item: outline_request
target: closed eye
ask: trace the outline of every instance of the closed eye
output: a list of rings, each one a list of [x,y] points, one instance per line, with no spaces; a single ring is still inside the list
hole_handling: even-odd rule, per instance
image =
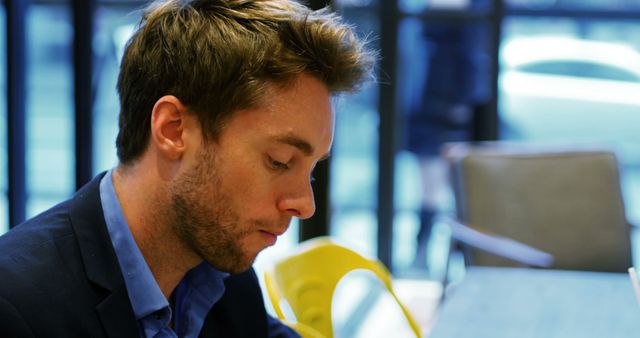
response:
[[[285,163],[275,160],[270,158],[270,164],[272,169],[277,170],[287,170],[289,169],[289,165]]]

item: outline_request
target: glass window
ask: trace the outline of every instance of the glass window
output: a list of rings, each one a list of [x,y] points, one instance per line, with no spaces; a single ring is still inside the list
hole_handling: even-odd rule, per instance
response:
[[[636,0],[506,0],[506,4],[512,7],[535,9],[562,9],[585,10],[598,10],[602,11],[613,10],[625,10],[640,9],[640,3]]]
[[[428,264],[441,245],[431,245],[439,236],[430,236],[438,214],[450,212],[453,208],[453,200],[448,184],[446,165],[440,156],[442,144],[448,142],[473,140],[474,113],[485,106],[490,99],[489,49],[489,28],[485,24],[473,22],[449,23],[433,23],[412,19],[402,20],[399,28],[398,79],[398,99],[401,111],[400,151],[396,157],[396,179],[393,265],[396,270],[411,268],[418,271],[437,270],[435,263]]]
[[[568,18],[534,18],[520,17],[505,20],[501,51],[501,70],[499,82],[499,111],[501,122],[501,138],[506,139],[545,142],[596,143],[610,146],[617,150],[622,168],[623,191],[631,223],[640,221],[640,134],[637,127],[640,123],[640,48],[640,24],[635,21],[576,20]],[[515,45],[522,51],[538,51],[523,57],[511,51]],[[556,41],[561,41],[562,48],[554,47]],[[519,64],[518,68],[509,67],[515,63]]]
[[[373,7],[379,5],[379,0],[334,0],[333,3],[335,3],[338,7],[342,8],[365,7]]]
[[[73,117],[74,108],[73,103],[71,48],[73,34],[68,4],[33,4],[27,8],[26,22],[27,38],[27,56],[26,135],[27,197],[27,217],[30,217],[68,197],[74,190],[74,167],[73,144],[74,140]]]
[[[430,10],[442,10],[463,11],[467,11],[471,10],[476,11],[488,11],[491,7],[491,0],[399,0],[399,7],[402,11],[410,13],[417,13]]]
[[[515,68],[515,70],[530,73],[535,73],[547,75],[578,77],[617,81],[634,82],[640,82],[640,77],[627,69],[608,65],[604,65],[593,62],[560,60],[555,61],[533,62]]]
[[[5,10],[4,6],[0,6],[0,103],[0,136],[0,222],[0,234],[7,232],[9,224],[7,199],[8,187],[7,136],[7,106],[6,104],[7,100],[6,96],[7,92],[6,80],[7,76],[6,69],[6,50],[6,23]]]
[[[136,10],[139,6],[134,3],[128,7],[123,5],[113,6],[99,6],[96,12],[96,19],[94,39],[94,75],[96,79],[96,94],[94,104],[94,125],[93,129],[94,139],[93,167],[95,175],[109,169],[117,164],[115,141],[118,130],[119,98],[116,90],[116,86],[120,63],[125,44],[131,35],[140,15]]]
[[[361,253],[376,256],[377,246],[377,219],[378,137],[379,116],[377,107],[378,89],[377,84],[369,84],[363,91],[353,96],[341,97],[337,99],[335,133],[331,159],[331,167],[330,196],[332,216],[330,234],[343,240]],[[355,24],[361,34],[377,36],[378,22],[374,11],[354,8],[344,8],[342,14],[349,21]]]

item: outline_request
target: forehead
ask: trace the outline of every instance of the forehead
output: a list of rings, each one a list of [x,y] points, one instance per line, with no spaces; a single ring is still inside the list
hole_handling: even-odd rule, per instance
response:
[[[273,85],[269,86],[262,104],[255,108],[238,111],[230,117],[220,135],[221,139],[227,137],[239,137],[246,134],[277,140],[287,139],[291,140],[296,139],[302,140],[321,152],[328,152],[333,138],[334,115],[331,102],[331,94],[324,83],[310,75],[301,74],[292,83],[286,86]]]

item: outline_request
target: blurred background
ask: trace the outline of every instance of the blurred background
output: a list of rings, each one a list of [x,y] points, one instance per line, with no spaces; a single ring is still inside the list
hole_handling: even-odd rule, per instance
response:
[[[437,213],[450,211],[454,205],[439,150],[443,142],[498,139],[536,141],[606,142],[617,149],[623,172],[623,191],[631,223],[640,221],[640,102],[640,3],[634,0],[338,0],[309,2],[312,7],[332,6],[357,28],[381,54],[376,83],[370,83],[356,96],[337,98],[336,136],[331,160],[316,172],[317,215],[299,228],[297,222],[280,247],[287,248],[302,239],[328,234],[346,240],[361,251],[378,257],[394,271],[421,267],[426,258],[430,224]],[[114,140],[117,130],[118,101],[115,86],[121,53],[146,1],[104,0],[85,1],[35,0],[27,1],[5,1],[0,10],[0,79],[2,103],[0,114],[0,233],[71,195],[84,181],[116,164]]]
[[[307,2],[312,7],[330,6],[357,27],[358,33],[380,52],[376,83],[369,83],[360,94],[336,98],[337,119],[335,141],[331,159],[317,169],[315,186],[318,211],[313,218],[302,223],[295,221],[290,232],[260,258],[258,265],[287,253],[301,240],[329,234],[363,253],[379,258],[394,274],[415,273],[433,276],[439,238],[446,235],[435,225],[438,215],[451,213],[455,205],[448,182],[447,169],[440,156],[441,144],[454,141],[505,140],[607,144],[615,149],[620,162],[623,193],[629,221],[640,225],[640,58],[640,2],[633,0],[339,0]],[[80,186],[96,174],[117,164],[114,142],[117,129],[118,102],[115,87],[121,53],[146,1],[122,0],[32,0],[26,1],[6,0],[0,8],[0,87],[0,146],[0,233],[70,196]]]

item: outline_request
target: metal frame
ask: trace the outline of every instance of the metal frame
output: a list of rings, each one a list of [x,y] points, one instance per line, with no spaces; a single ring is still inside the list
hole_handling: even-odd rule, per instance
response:
[[[8,170],[8,198],[9,226],[12,227],[20,223],[25,219],[26,209],[26,162],[25,158],[26,142],[25,112],[26,100],[26,46],[25,17],[28,2],[23,0],[6,0],[5,5],[6,10],[7,72],[7,100]]]
[[[72,6],[74,33],[73,46],[74,92],[75,126],[75,184],[77,190],[92,179],[93,175],[93,105],[95,93],[93,81],[93,61],[94,57],[92,45],[94,28],[95,0],[72,0]]]
[[[24,221],[26,214],[27,188],[26,175],[26,74],[27,70],[26,59],[26,15],[30,1],[18,0],[5,0],[7,27],[7,105],[8,165],[8,194],[9,226],[12,227]],[[72,6],[74,31],[73,52],[75,120],[76,188],[80,187],[92,177],[93,147],[93,85],[92,81],[93,53],[92,49],[94,0],[73,0]]]
[[[379,112],[380,116],[379,129],[379,140],[378,167],[379,179],[378,184],[377,213],[378,221],[377,242],[377,252],[379,260],[388,267],[392,267],[392,250],[394,207],[394,195],[395,157],[398,145],[397,138],[398,120],[397,88],[395,79],[397,78],[397,51],[398,41],[397,37],[400,18],[397,1],[383,1],[378,11],[381,22],[380,50],[381,56],[380,67],[381,73],[379,81]]]

